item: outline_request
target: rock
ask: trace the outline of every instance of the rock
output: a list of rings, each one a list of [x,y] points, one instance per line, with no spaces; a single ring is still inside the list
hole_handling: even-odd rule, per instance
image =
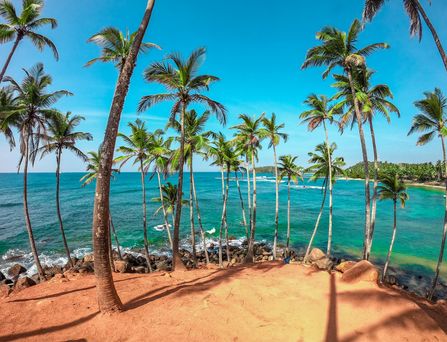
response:
[[[78,267],[77,265],[77,269],[79,273],[93,273],[94,271],[93,263],[91,262],[82,262],[84,263],[80,266]]]
[[[16,264],[11,267],[10,267],[8,271],[8,275],[13,278],[17,277],[21,274],[26,272],[27,270],[26,268],[19,264]]]
[[[20,290],[36,285],[36,282],[32,279],[28,277],[23,277],[18,279],[14,286],[14,290]]]
[[[72,264],[76,266],[80,260],[75,257],[71,257]],[[67,261],[67,262],[64,267],[64,270],[67,270],[71,268],[72,267],[70,262]]]
[[[126,273],[130,271],[130,267],[131,268],[129,263],[123,260],[124,261],[119,260],[115,260],[117,261],[114,261],[114,264],[116,272],[122,273]]]
[[[230,264],[228,261],[223,261],[222,264],[223,268],[228,268]]]
[[[316,261],[326,257],[326,256],[322,250],[318,248],[313,248],[310,253],[308,257],[308,261],[312,263]]]
[[[132,271],[136,273],[146,273],[146,267],[142,266],[135,266],[131,268]]]
[[[397,279],[394,275],[387,275],[385,278],[385,282],[389,284],[390,285],[399,285]]]
[[[63,272],[63,268],[58,266],[45,266],[44,268],[44,272],[46,276],[53,277],[57,274],[62,274]]]
[[[88,254],[84,255],[83,259],[83,263],[92,262],[94,262],[94,255],[92,254]]]
[[[37,274],[33,274],[31,277],[32,280],[36,282],[36,284],[40,283],[40,278],[38,274],[36,273]]]
[[[368,261],[362,260],[343,273],[342,280],[348,283],[355,283],[360,281],[377,282],[379,276],[379,272],[375,266]]]
[[[13,281],[10,279],[7,278],[5,279],[1,281],[0,280],[0,285],[8,285],[12,286],[13,285]]]
[[[231,260],[230,264],[233,265],[238,263],[238,259],[233,257]]]
[[[0,281],[2,281],[6,279],[6,278],[2,272],[0,272]]]
[[[316,265],[318,269],[323,270],[328,270],[332,269],[333,263],[329,258],[325,257],[324,257],[320,259],[315,261],[316,262],[312,263]]]
[[[343,273],[350,269],[351,268],[357,263],[353,261],[344,261],[337,265],[335,269],[340,272]]]
[[[48,282],[52,282],[59,283],[68,282],[69,280],[70,279],[66,278],[64,274],[55,274],[54,277]]]
[[[1,284],[0,287],[0,298],[4,298],[8,297],[11,292],[12,291],[10,286],[5,284]]]
[[[155,264],[157,270],[162,271],[166,271],[170,268],[167,261],[160,261]]]

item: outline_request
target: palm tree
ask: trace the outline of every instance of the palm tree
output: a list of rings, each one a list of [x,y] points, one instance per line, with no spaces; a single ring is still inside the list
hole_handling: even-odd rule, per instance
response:
[[[90,66],[97,62],[110,62],[114,63],[116,67],[121,72],[124,66],[126,59],[128,56],[135,39],[137,32],[130,34],[128,30],[125,36],[118,28],[111,27],[107,27],[88,39],[88,41],[97,45],[102,49],[101,56],[88,61],[85,66]],[[139,49],[139,53],[144,53],[153,48],[161,49],[159,46],[153,43],[149,43],[142,42]]]
[[[425,92],[424,94],[425,98],[415,102],[415,106],[421,112],[414,116],[411,129],[408,134],[419,133],[423,134],[418,138],[417,145],[424,145],[431,141],[436,135],[440,138],[441,142],[443,156],[443,160],[445,168],[445,175],[447,175],[447,157],[444,137],[447,129],[446,123],[447,119],[447,100],[439,88],[435,88],[434,92]],[[431,290],[429,294],[429,300],[433,297],[438,281],[440,269],[442,263],[447,233],[447,199],[445,202],[445,212],[442,238],[440,251],[435,274]],[[445,177],[446,193],[447,195],[447,177]]]
[[[422,38],[422,28],[421,15],[430,30],[436,45],[443,61],[444,65],[447,71],[447,57],[440,40],[436,30],[427,15],[419,0],[403,0],[403,3],[410,20],[410,36],[418,35],[420,41]],[[363,14],[363,20],[370,22],[373,18],[378,12],[385,2],[384,0],[365,0],[365,4]],[[430,5],[431,1],[429,0]]]
[[[184,162],[185,130],[184,123],[188,106],[192,103],[200,103],[205,105],[211,112],[216,114],[218,119],[221,123],[225,123],[226,117],[226,110],[223,105],[202,94],[203,91],[209,89],[209,85],[219,80],[217,77],[210,75],[198,75],[197,72],[201,62],[206,52],[205,48],[200,48],[192,53],[187,60],[182,59],[178,53],[170,54],[164,62],[160,62],[154,63],[147,68],[144,73],[145,79],[149,82],[156,82],[166,87],[171,92],[159,94],[149,95],[142,97],[138,108],[139,112],[143,112],[157,103],[167,101],[175,101],[171,111],[171,122],[177,114],[180,114],[180,151],[178,178],[178,204],[176,208],[174,227],[173,248],[173,270],[177,266],[182,267],[181,261],[178,255],[179,243],[179,231],[181,215],[181,204],[183,189],[183,174]]]
[[[309,132],[322,125],[325,133],[325,145],[327,149],[327,155],[331,155],[327,127],[326,123],[334,123],[334,115],[340,113],[340,104],[330,105],[331,100],[324,95],[319,96],[312,94],[307,97],[305,102],[311,109],[304,112],[299,116],[303,123],[307,123]],[[333,210],[332,195],[332,182],[328,182],[329,190],[329,214],[328,235],[332,236],[332,214]],[[332,158],[328,158],[328,178],[332,180]],[[328,242],[327,254],[328,252],[328,258],[330,255],[330,245]]]
[[[58,52],[53,42],[47,37],[36,32],[39,29],[46,25],[50,25],[52,29],[57,28],[57,21],[52,18],[40,18],[44,5],[43,0],[22,0],[22,11],[19,16],[16,9],[11,1],[7,0],[0,1],[0,15],[6,22],[0,24],[0,43],[4,43],[14,41],[13,46],[0,73],[0,83],[1,83],[13,56],[19,44],[25,37],[29,38],[33,45],[37,47],[41,51],[46,46],[52,49],[55,58],[58,60]]]
[[[239,118],[244,122],[231,128],[238,130],[235,134],[235,140],[239,147],[244,149],[250,157],[253,176],[253,197],[252,204],[253,202],[252,212],[250,220],[250,237],[248,243],[248,249],[245,262],[254,262],[254,244],[256,225],[256,169],[255,161],[257,154],[257,150],[261,148],[260,142],[265,138],[265,132],[261,127],[262,120],[264,119],[264,114],[262,114],[257,118],[252,118],[245,114],[240,114]]]
[[[279,160],[280,164],[279,165],[279,169],[278,182],[280,182],[283,178],[287,177],[288,193],[287,216],[287,228],[286,251],[286,257],[289,256],[290,236],[290,187],[291,181],[298,183],[298,179],[303,179],[303,170],[300,166],[296,165],[297,156],[287,155],[283,155],[285,156],[280,156]]]
[[[84,117],[77,115],[72,116],[70,112],[66,113],[67,114],[56,113],[47,120],[47,132],[41,137],[47,143],[33,153],[40,153],[42,158],[43,157],[48,154],[55,152],[56,156],[56,206],[60,229],[64,246],[68,260],[72,267],[74,266],[73,260],[72,260],[66,239],[60,207],[60,170],[62,154],[63,150],[67,150],[72,152],[84,161],[88,161],[88,158],[80,149],[76,147],[76,142],[83,140],[93,140],[92,135],[88,133],[75,131],[76,127],[80,124]]]
[[[131,134],[128,136],[118,132],[118,136],[124,141],[125,145],[117,148],[117,152],[124,154],[114,160],[121,163],[119,169],[131,159],[135,160],[134,161],[133,165],[137,164],[141,177],[142,198],[143,216],[143,225],[144,247],[145,256],[149,271],[152,272],[150,261],[149,252],[147,233],[147,210],[146,197],[145,178],[146,174],[144,162],[149,159],[150,155],[149,153],[150,149],[151,135],[147,130],[144,123],[138,119],[133,123],[128,124],[131,130]]]
[[[371,253],[372,244],[376,218],[377,204],[377,192],[379,173],[379,160],[373,121],[375,114],[380,113],[385,117],[388,123],[390,122],[390,112],[395,112],[399,118],[400,114],[398,108],[387,98],[393,98],[392,92],[388,86],[384,84],[379,84],[372,87],[370,79],[375,72],[366,68],[359,68],[353,74],[354,84],[362,113],[364,117],[368,122],[370,130],[374,161],[374,172],[373,191],[371,211],[370,238],[367,253]],[[350,123],[351,128],[355,123],[355,113],[349,81],[347,77],[343,75],[334,75],[336,82],[333,86],[340,90],[333,98],[345,98],[340,104],[347,105],[348,109],[341,119],[341,127],[345,126]]]
[[[331,182],[335,184],[336,178],[334,177],[345,174],[343,168],[345,165],[343,158],[339,157],[334,158],[333,156],[337,146],[334,142],[331,144],[329,150],[327,147],[325,142],[316,146],[315,151],[308,154],[310,158],[309,161],[312,165],[308,170],[314,172],[310,179],[311,181],[315,181],[320,178],[323,178],[323,197],[321,206],[311,238],[308,245],[304,259],[306,263],[316,234],[323,211],[327,192],[327,188],[330,181],[329,174],[329,164],[332,168],[331,173],[332,178]],[[327,255],[330,256],[332,236],[332,231],[328,231]],[[331,211],[329,215],[332,215]]]
[[[238,174],[240,171],[242,174],[243,165],[243,161],[239,158],[234,160],[232,167],[235,176],[236,184],[239,196],[242,214],[242,223],[245,229],[246,238],[248,239],[249,235],[247,223],[245,210],[243,198],[240,185]],[[243,151],[239,150],[237,146],[235,146],[235,151],[239,156],[243,153],[241,152]]]
[[[23,164],[23,198],[25,219],[30,245],[39,276],[43,280],[45,276],[39,260],[37,249],[35,244],[28,206],[28,169],[29,163],[34,164],[36,155],[32,152],[36,150],[40,147],[41,139],[46,133],[46,124],[48,119],[57,112],[50,107],[64,96],[72,94],[65,90],[50,92],[46,89],[52,85],[52,79],[50,75],[45,74],[43,64],[39,63],[29,70],[24,70],[25,76],[21,83],[16,82],[12,77],[5,77],[5,82],[11,83],[11,88],[15,95],[14,101],[15,105],[13,109],[6,115],[5,120],[14,122],[18,129],[20,136],[20,152],[21,156],[18,168],[19,172]]]
[[[410,198],[406,191],[406,187],[403,181],[399,179],[398,174],[396,173],[393,175],[386,175],[380,180],[381,184],[378,189],[378,193],[380,200],[389,199],[393,200],[393,210],[394,214],[393,227],[393,231],[391,240],[382,276],[382,283],[385,279],[388,268],[393,247],[396,235],[397,225],[397,201],[399,200],[401,203],[401,207],[404,208],[406,201]]]
[[[175,209],[177,202],[177,198],[178,192],[177,185],[168,182],[162,186],[162,198],[156,197],[151,199],[152,202],[164,203],[165,209],[167,213],[171,215],[172,222],[173,224],[175,220],[174,215]],[[163,204],[158,208],[157,208],[154,214],[158,214],[163,208]],[[186,206],[190,203],[186,200],[182,200],[182,206]]]
[[[4,87],[0,89],[0,133],[4,135],[9,144],[11,151],[15,146],[15,141],[13,131],[14,124],[15,126],[14,117],[8,117],[8,113],[12,110],[14,110],[15,104],[15,99],[13,91],[11,87]]]
[[[147,0],[145,12],[131,48],[118,78],[112,102],[107,125],[102,145],[100,166],[96,186],[92,230],[95,265],[95,274],[97,286],[98,303],[101,312],[112,312],[121,311],[123,307],[114,285],[111,270],[108,264],[110,259],[108,242],[109,240],[109,204],[111,171],[112,167],[116,140],[122,111],[132,75],[134,70],[144,35],[148,26],[155,0]]]
[[[358,101],[355,90],[352,74],[354,70],[360,67],[364,67],[366,63],[365,58],[378,49],[384,49],[389,47],[386,43],[377,43],[369,45],[358,50],[356,46],[359,35],[363,28],[359,20],[356,19],[352,24],[347,34],[332,27],[325,27],[316,36],[322,43],[321,45],[311,48],[307,53],[305,62],[303,63],[302,68],[306,68],[310,66],[320,66],[324,65],[328,67],[323,74],[323,78],[326,78],[333,69],[338,66],[341,67],[348,77],[350,85],[352,97],[354,101],[354,107],[361,145],[365,174],[365,224],[363,254],[364,260],[369,258],[368,250],[370,235],[370,195],[368,159],[362,121],[362,117]]]
[[[272,113],[271,119],[265,118],[262,120],[265,132],[264,131],[264,135],[269,139],[269,148],[273,148],[274,165],[275,173],[275,228],[273,246],[273,259],[276,259],[276,254],[278,234],[279,205],[279,191],[278,174],[277,155],[276,148],[282,138],[286,143],[288,135],[279,131],[285,127],[284,123],[277,125],[275,113]]]

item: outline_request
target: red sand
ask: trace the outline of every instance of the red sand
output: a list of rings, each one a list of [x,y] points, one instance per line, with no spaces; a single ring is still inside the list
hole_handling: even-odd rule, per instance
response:
[[[191,341],[345,341],[447,341],[447,309],[439,305],[433,306],[422,300],[412,298],[405,294],[370,283],[347,284],[342,282],[338,273],[317,272],[312,269],[297,265],[285,265],[273,262],[260,264],[250,267],[236,267],[225,270],[202,270],[144,275],[136,274],[115,274],[116,286],[126,308],[125,312],[112,315],[100,315],[97,310],[93,275],[81,276],[66,282],[52,281],[29,288],[0,301],[0,341],[24,340],[59,341],[72,340],[105,341],[137,341],[161,339],[165,341],[184,339]]]

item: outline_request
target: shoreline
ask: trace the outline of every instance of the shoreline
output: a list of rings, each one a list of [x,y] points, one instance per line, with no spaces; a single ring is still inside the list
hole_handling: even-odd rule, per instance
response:
[[[432,183],[434,182],[427,183],[409,182],[405,181],[405,185],[412,187],[418,187],[435,189],[440,190],[445,190],[445,185],[444,185],[440,183]],[[364,181],[364,178],[359,178],[343,177],[339,177],[338,180],[343,180],[348,181],[352,180],[359,181]],[[372,182],[372,180],[369,181]]]

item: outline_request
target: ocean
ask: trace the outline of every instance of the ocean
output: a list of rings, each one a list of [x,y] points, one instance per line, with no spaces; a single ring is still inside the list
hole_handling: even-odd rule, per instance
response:
[[[434,271],[440,247],[444,210],[444,191],[431,188],[409,187],[408,192],[410,197],[405,208],[398,208],[397,235],[390,266],[390,274],[395,274],[410,286],[421,288],[428,286]],[[22,174],[2,173],[0,179],[0,270],[4,271],[12,264],[18,262],[30,268],[29,273],[34,273],[23,214],[22,193]],[[31,220],[39,253],[44,264],[65,264],[66,260],[60,235],[55,204],[55,175],[51,173],[31,173],[29,177],[29,203]],[[364,181],[339,179],[334,187],[333,255],[340,257],[359,258],[361,254],[364,223]],[[62,173],[61,178],[61,209],[69,246],[74,255],[79,257],[91,251],[91,226],[95,184],[82,187],[79,180],[85,173]],[[121,173],[116,176],[111,185],[111,211],[120,243],[127,250],[134,250],[143,247],[141,188],[140,173]],[[291,187],[291,242],[293,247],[303,253],[311,235],[321,203],[322,196],[321,181],[311,182],[307,178],[302,182]],[[220,172],[197,172],[195,176],[197,194],[199,199],[203,223],[206,231],[216,227],[216,232],[208,237],[216,240],[219,231],[222,203]],[[269,174],[259,174],[257,182],[257,223],[256,240],[271,243],[273,238],[275,209],[275,189],[274,178]],[[372,251],[372,261],[380,265],[384,263],[391,237],[393,216],[392,201],[378,202],[376,227]],[[166,232],[157,231],[154,227],[163,223],[163,214],[153,215],[159,204],[149,200],[159,195],[156,178],[147,177],[148,226],[151,253],[168,253]],[[238,192],[232,173],[228,205],[228,218],[229,234],[242,242],[245,235]],[[279,243],[285,243],[287,222],[287,183],[280,183]],[[326,208],[313,246],[326,250],[328,217]],[[189,207],[183,207],[181,232],[182,245],[188,247],[190,234],[189,217]],[[247,182],[243,178],[240,183],[242,188],[244,203],[247,211]],[[185,173],[184,197],[189,199],[189,173]],[[443,266],[442,275],[446,280],[447,267]],[[174,174],[167,181],[177,182]]]

